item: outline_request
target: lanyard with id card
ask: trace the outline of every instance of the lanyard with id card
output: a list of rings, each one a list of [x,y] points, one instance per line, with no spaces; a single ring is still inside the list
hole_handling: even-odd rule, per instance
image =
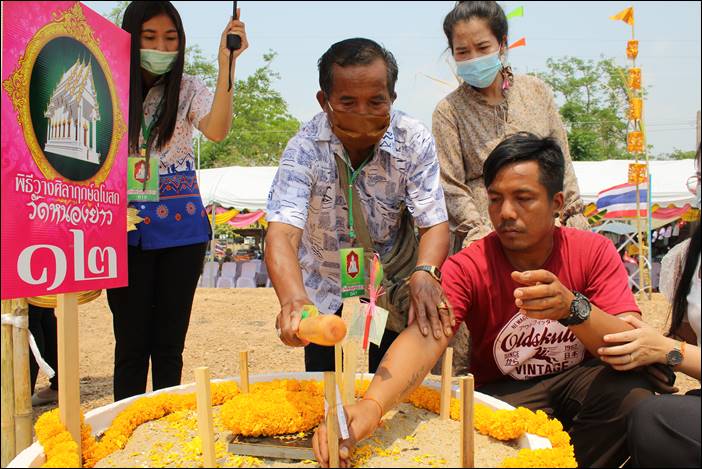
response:
[[[365,256],[363,247],[351,247],[351,248],[340,249],[341,283],[341,295],[342,299],[365,295]],[[355,181],[360,174],[366,163],[365,161],[357,170],[352,171],[348,164],[344,163],[346,170],[346,180],[342,179],[342,186],[345,181],[348,187],[348,219],[349,235],[351,239],[352,246],[356,243],[356,235],[354,227],[353,202],[353,185]],[[338,165],[339,171],[341,175],[341,165]]]
[[[149,145],[149,138],[155,124],[158,119],[158,115],[155,115],[147,127],[143,115],[141,129],[143,139],[143,143],[139,148],[138,154],[128,156],[128,174],[127,195],[128,201],[135,201],[158,202],[159,198],[159,159],[156,157],[152,157]],[[161,105],[157,106],[160,110]]]

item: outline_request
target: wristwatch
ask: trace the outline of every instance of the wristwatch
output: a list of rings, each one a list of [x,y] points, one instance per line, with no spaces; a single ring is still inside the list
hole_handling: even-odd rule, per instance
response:
[[[413,273],[419,271],[423,271],[429,273],[437,282],[441,283],[441,271],[436,266],[428,265],[421,265],[415,267],[412,272]]]
[[[588,299],[583,295],[576,291],[572,291],[575,297],[570,306],[570,315],[557,321],[565,326],[569,326],[581,324],[589,318],[591,311],[591,305]]]
[[[674,367],[681,364],[684,358],[682,345],[680,348],[675,348],[666,354],[666,364],[671,367]]]

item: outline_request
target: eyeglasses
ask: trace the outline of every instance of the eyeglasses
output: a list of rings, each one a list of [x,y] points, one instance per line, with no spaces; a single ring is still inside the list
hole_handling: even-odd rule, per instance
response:
[[[698,186],[700,185],[700,173],[697,173],[697,174],[690,176],[687,181],[686,184],[688,191],[694,195],[697,195]]]

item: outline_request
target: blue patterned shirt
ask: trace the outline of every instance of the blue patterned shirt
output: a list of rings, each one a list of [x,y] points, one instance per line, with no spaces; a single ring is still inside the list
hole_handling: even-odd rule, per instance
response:
[[[303,230],[298,256],[306,291],[321,313],[333,313],[341,306],[340,267],[339,249],[350,247],[347,198],[348,190],[341,190],[334,154],[338,154],[349,165],[343,145],[333,133],[325,113],[320,113],[304,126],[289,142],[284,152],[270,191],[267,212],[267,221],[285,223]],[[390,125],[371,159],[363,168],[355,183],[374,246],[381,256],[390,250],[399,230],[403,205],[407,206],[418,228],[428,228],[448,220],[433,136],[423,124],[401,112],[392,110]]]

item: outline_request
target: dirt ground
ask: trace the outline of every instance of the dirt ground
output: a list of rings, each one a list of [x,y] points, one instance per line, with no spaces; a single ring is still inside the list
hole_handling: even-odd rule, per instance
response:
[[[273,289],[258,288],[254,289],[197,289],[184,353],[183,382],[195,382],[194,367],[208,366],[213,379],[239,375],[239,351],[250,350],[250,374],[284,371],[304,371],[304,356],[302,348],[288,348],[281,343],[275,333],[274,324],[279,305]],[[80,384],[82,408],[84,412],[113,402],[113,387],[112,378],[114,354],[114,339],[112,327],[112,317],[104,293],[98,299],[80,307]],[[668,306],[661,294],[655,294],[652,300],[641,302],[645,320],[660,330],[664,330],[668,315]],[[677,385],[683,392],[700,386],[698,382],[678,373]],[[34,419],[53,407],[49,405],[34,408]],[[46,378],[41,372],[36,385],[39,389],[49,384]]]

